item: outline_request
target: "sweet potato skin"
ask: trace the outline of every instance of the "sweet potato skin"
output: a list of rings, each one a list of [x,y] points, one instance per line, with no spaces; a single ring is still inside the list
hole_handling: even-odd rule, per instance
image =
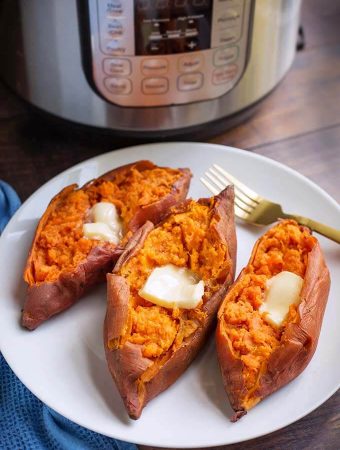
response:
[[[114,248],[104,243],[93,248],[86,259],[72,271],[62,273],[57,281],[35,284],[33,260],[35,246],[41,231],[44,227],[50,215],[57,209],[59,204],[73,191],[77,189],[78,185],[74,184],[65,188],[52,199],[45,212],[38,224],[28,258],[24,274],[24,278],[28,285],[27,293],[22,313],[21,324],[30,330],[34,329],[52,316],[70,307],[94,285],[104,281],[107,273],[112,271],[114,265],[125,248],[120,245]],[[183,174],[174,184],[170,193],[154,203],[140,208],[132,218],[128,225],[128,231],[135,232],[146,220],[151,220],[156,223],[161,220],[169,208],[186,197],[190,185],[191,173],[189,169],[179,169]],[[120,172],[124,171],[134,166],[141,171],[157,167],[151,161],[138,161],[117,168],[106,173],[98,178],[87,183],[83,188],[96,184],[104,180],[110,181]]]
[[[282,336],[280,344],[269,357],[265,371],[260,375],[257,387],[253,394],[260,401],[294,379],[303,371],[310,361],[316,349],[320,332],[323,317],[330,287],[330,276],[318,240],[308,255],[307,267],[301,292],[301,301],[298,307],[298,322],[288,324]],[[218,323],[216,331],[216,344],[219,363],[225,389],[232,407],[235,412],[231,420],[236,421],[248,412],[242,404],[242,400],[247,392],[246,384],[242,374],[244,363],[234,355],[231,342],[224,331],[223,312],[228,299],[228,294],[218,311]],[[260,238],[255,245],[249,263],[251,263],[262,238]],[[238,279],[244,274],[245,269],[243,269],[233,286],[237,284]]]
[[[138,379],[145,370],[152,364],[151,360],[142,356],[141,346],[127,342],[119,348],[119,338],[126,322],[128,313],[129,286],[124,278],[116,274],[107,274],[108,288],[108,297],[107,312],[104,324],[104,346],[109,369],[121,395],[130,418],[135,419],[139,418],[145,405],[153,398],[166,389],[186,370],[206,341],[216,322],[216,314],[221,301],[224,297],[229,286],[234,279],[236,260],[236,240],[233,203],[234,196],[233,188],[230,187],[219,195],[215,205],[216,215],[220,219],[215,226],[219,237],[228,247],[231,268],[222,287],[206,302],[203,308],[208,313],[202,327],[193,332],[160,368],[158,372],[146,383],[141,384]],[[139,229],[138,248],[142,247],[143,243],[151,229],[147,231]],[[115,269],[115,273],[128,259],[123,253]],[[209,200],[201,199],[200,203],[207,204]],[[182,209],[185,210],[185,202]]]
[[[105,281],[105,276],[112,268],[113,261],[119,256],[122,250],[121,248],[112,249],[104,246],[99,246],[92,249],[85,261],[79,265],[74,271],[66,273],[62,273],[56,282],[45,282],[38,285],[29,286],[22,316],[22,325],[30,330],[34,329],[43,322],[52,316],[70,307],[71,306],[93,286],[101,281]]]

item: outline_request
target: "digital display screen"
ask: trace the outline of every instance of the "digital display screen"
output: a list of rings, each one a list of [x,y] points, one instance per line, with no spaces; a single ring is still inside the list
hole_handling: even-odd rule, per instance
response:
[[[153,55],[168,54],[190,52],[210,48],[211,21],[212,11],[212,0],[135,0],[135,39],[136,55]]]
[[[172,8],[170,9],[174,10],[179,9],[193,8],[197,9],[198,8],[209,9],[211,5],[211,0],[136,0],[137,10],[142,11],[146,11],[151,9],[156,10],[160,10]]]

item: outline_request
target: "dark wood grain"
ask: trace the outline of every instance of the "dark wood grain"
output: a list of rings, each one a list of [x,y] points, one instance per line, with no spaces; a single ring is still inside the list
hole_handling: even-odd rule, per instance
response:
[[[297,55],[292,68],[278,88],[266,99],[252,118],[235,129],[217,136],[208,142],[231,145],[264,155],[286,164],[310,178],[321,186],[340,202],[340,0],[304,0],[302,13],[302,22],[306,37],[306,49]],[[23,201],[46,181],[68,167],[93,156],[134,143],[132,140],[99,135],[56,124],[35,112],[0,83],[0,178],[12,184]],[[340,448],[340,391],[312,413],[295,423],[270,435],[240,444],[218,447],[219,450],[261,449],[319,450]],[[152,450],[152,448],[141,446],[140,450]]]
[[[249,121],[218,137],[212,141],[245,148],[252,148],[257,146],[314,131],[330,126],[340,124],[340,42],[326,47],[319,47],[313,50],[305,50],[298,54],[291,69],[281,83],[268,98],[264,101],[255,114]]]
[[[290,70],[279,86],[275,90],[261,105],[254,116],[245,123],[211,141],[241,148],[250,148],[318,130],[327,127],[340,124],[340,0],[305,0],[302,4],[301,22],[305,35],[306,46],[304,50],[298,53]]]
[[[335,199],[340,203],[340,126],[336,126],[327,128],[314,132],[262,146],[255,147],[252,151],[274,159],[298,171],[319,185],[331,195]]]
[[[340,17],[340,5],[339,1],[329,0],[304,0],[303,2],[301,14],[301,21],[303,25],[306,42],[306,50],[317,47],[329,45],[336,43],[340,43],[340,35],[339,31]]]

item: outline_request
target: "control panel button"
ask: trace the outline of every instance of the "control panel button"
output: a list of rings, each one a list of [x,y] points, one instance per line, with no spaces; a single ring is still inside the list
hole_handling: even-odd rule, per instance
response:
[[[194,38],[190,38],[186,40],[185,47],[187,51],[195,51],[197,49],[198,45],[198,40]]]
[[[241,34],[241,30],[237,28],[233,29],[231,29],[227,31],[220,34],[218,40],[219,44],[224,45],[230,44],[234,43],[240,39]]]
[[[122,15],[124,11],[123,5],[123,1],[121,0],[113,0],[109,1],[106,1],[106,15],[109,17],[115,16]]]
[[[108,1],[102,0],[90,1],[92,14],[94,15],[94,8],[97,12],[97,21],[93,16],[93,30],[91,30],[91,35],[94,41],[99,40],[100,49],[103,54],[116,56],[135,55],[135,49],[134,30],[127,26],[134,23],[134,2],[131,0],[114,0]],[[94,7],[93,3],[96,3],[97,8]]]
[[[212,76],[212,83],[216,85],[223,84],[227,83],[233,80],[236,76],[238,72],[238,67],[236,64],[232,64],[225,67],[217,69],[214,70]]]
[[[220,66],[224,66],[233,62],[237,59],[238,53],[238,47],[236,46],[232,46],[234,47],[221,48],[215,51],[214,58],[214,65],[218,67]]]
[[[157,55],[158,54],[162,54],[165,50],[165,46],[164,42],[155,40],[156,41],[152,41],[148,44],[147,49],[148,53]]]
[[[192,73],[188,74],[185,74],[178,77],[178,90],[183,91],[190,91],[198,89],[203,85],[203,74],[201,73]]]
[[[147,78],[143,79],[142,84],[142,91],[144,94],[151,95],[163,94],[167,92],[169,88],[169,82],[167,78],[161,77],[154,77],[152,78]]]
[[[202,68],[203,62],[203,58],[201,55],[195,54],[197,55],[184,56],[180,57],[178,64],[178,68],[179,72],[193,72],[198,70]]]
[[[222,45],[228,45],[236,42],[240,40],[244,31],[246,39],[248,31],[251,10],[250,7],[250,2],[246,2],[243,0],[215,0],[214,5],[214,10],[212,27],[211,44],[212,48],[218,47]]]
[[[124,27],[122,21],[117,19],[113,19],[111,20],[107,20],[105,26],[108,37],[119,37],[123,35],[124,31]]]
[[[111,39],[113,40],[104,41],[103,45],[104,45],[103,51],[107,54],[118,55],[124,55],[126,52],[126,48],[123,43],[122,40],[118,39]]]
[[[160,59],[146,59],[142,60],[141,64],[141,68],[144,75],[163,75],[167,73],[168,71],[168,62],[167,60],[163,58],[158,58]]]
[[[232,27],[238,26],[241,20],[241,10],[238,8],[229,8],[222,12],[217,19],[217,24],[219,29],[222,30]]]
[[[106,74],[111,75],[126,76],[131,74],[131,63],[128,59],[114,58],[108,58],[103,60],[103,69]]]
[[[127,95],[131,93],[132,91],[132,83],[130,79],[126,78],[114,77],[109,77],[111,78],[106,78],[104,82],[107,89],[112,93],[116,95]]]

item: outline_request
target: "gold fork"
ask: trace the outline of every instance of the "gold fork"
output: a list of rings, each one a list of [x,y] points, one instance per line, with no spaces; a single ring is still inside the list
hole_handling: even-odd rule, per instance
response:
[[[205,174],[209,181],[202,177],[200,180],[215,196],[228,185],[233,183],[235,192],[235,215],[239,218],[249,223],[261,225],[267,225],[276,221],[280,218],[294,219],[299,223],[306,226],[320,234],[329,238],[340,244],[340,230],[336,229],[302,216],[284,213],[280,205],[262,197],[232,175],[216,164],[214,164]]]

